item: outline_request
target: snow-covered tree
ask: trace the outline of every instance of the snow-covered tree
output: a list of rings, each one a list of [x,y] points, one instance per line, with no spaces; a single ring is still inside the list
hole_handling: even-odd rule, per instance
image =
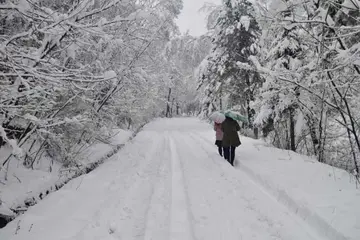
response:
[[[199,87],[204,93],[202,113],[207,116],[211,111],[216,109],[231,108],[238,110],[246,114],[249,118],[250,127],[252,128],[254,109],[251,108],[250,103],[254,98],[254,93],[261,82],[261,80],[258,74],[251,65],[250,56],[255,55],[259,51],[258,44],[258,38],[260,34],[260,28],[255,16],[255,11],[253,5],[249,1],[243,0],[234,1],[224,0],[221,11],[216,8],[209,19],[210,21],[214,22],[214,16],[217,16],[216,23],[209,23],[209,26],[214,26],[213,37],[213,50],[201,66],[199,75],[200,81]]]
[[[196,87],[197,87],[197,82],[195,76],[195,70],[208,53],[211,46],[210,38],[207,36],[194,37],[188,34],[183,35],[171,40],[166,47],[165,56],[169,63],[173,73],[170,77],[172,81],[171,82],[172,96],[176,101],[176,105],[188,114],[193,113],[198,110],[198,103]]]
[[[48,154],[65,165],[77,165],[74,156],[81,150],[83,145],[92,142],[95,137],[102,134],[104,128],[110,128],[116,124],[120,126],[138,125],[157,115],[162,111],[158,104],[164,103],[165,90],[161,88],[167,80],[164,76],[167,70],[167,60],[160,54],[172,35],[178,31],[174,21],[182,6],[182,1],[135,0],[67,1],[44,0],[32,1],[21,1],[4,0],[0,6],[1,23],[0,54],[0,68],[2,73],[0,77],[0,101],[1,143],[9,142],[16,146],[22,147],[22,151],[14,151],[14,155],[23,160],[24,165],[32,167],[38,154],[31,147],[36,146],[41,150],[46,150]]]
[[[261,124],[265,131],[275,132],[276,138],[291,145],[287,148],[318,156],[319,161],[338,165],[346,169],[354,168],[357,175],[359,170],[357,160],[360,149],[359,147],[357,119],[358,108],[357,103],[359,99],[357,83],[360,79],[358,62],[359,56],[358,36],[359,18],[359,6],[358,1],[283,1],[273,0],[267,5],[263,5],[265,21],[267,25],[267,31],[263,33],[261,46],[263,51],[259,58],[253,58],[254,63],[266,81],[261,90],[261,94],[257,100],[255,105],[258,111],[256,123]],[[293,139],[286,138],[289,134],[281,138],[278,134],[284,123],[289,125],[294,134]],[[351,151],[340,152],[344,147]],[[278,147],[287,147],[279,142]],[[352,164],[348,163],[352,159]]]

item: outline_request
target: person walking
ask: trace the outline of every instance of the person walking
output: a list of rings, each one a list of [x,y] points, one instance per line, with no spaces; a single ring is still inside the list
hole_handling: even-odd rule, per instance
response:
[[[214,125],[214,129],[216,133],[215,136],[216,134],[216,139],[215,144],[218,148],[218,153],[219,151],[220,156],[223,156],[223,148],[222,144],[223,136],[223,132],[221,128],[221,123],[219,123],[215,122]]]
[[[223,146],[224,157],[233,167],[234,165],[235,153],[236,147],[240,146],[241,144],[239,137],[237,132],[240,131],[240,127],[237,121],[227,116],[226,117],[225,121],[221,123],[221,128],[223,132],[222,146]]]

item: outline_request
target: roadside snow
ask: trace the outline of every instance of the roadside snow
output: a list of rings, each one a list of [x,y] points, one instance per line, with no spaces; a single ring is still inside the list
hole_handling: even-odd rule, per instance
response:
[[[39,194],[44,193],[42,197],[45,197],[45,193],[51,189],[56,183],[67,177],[62,171],[61,166],[56,161],[52,161],[49,157],[44,155],[41,159],[34,164],[34,169],[28,169],[21,164],[17,159],[11,158],[8,165],[6,164],[5,168],[0,171],[0,213],[9,216],[15,214],[10,210],[20,206],[25,206],[25,203],[33,201],[31,198],[40,199]],[[117,129],[112,132],[112,137],[105,142],[99,142],[93,145],[78,156],[78,160],[84,165],[95,162],[109,153],[114,150],[115,147],[126,142],[131,136],[133,132]],[[0,161],[1,163],[11,154],[11,148],[8,146],[3,146],[0,150]],[[5,176],[7,176],[7,180],[5,180]]]
[[[360,201],[360,190],[357,188],[355,180],[349,173],[341,169],[335,168],[328,165],[319,163],[315,159],[292,152],[271,147],[262,141],[241,137],[242,144],[236,151],[236,160],[238,164],[237,168],[240,174],[246,174],[252,179],[263,187],[280,202],[298,215],[302,219],[310,225],[315,226],[316,230],[322,234],[327,239],[359,239],[360,233],[360,222],[356,220],[360,218],[360,208],[357,206]],[[209,131],[201,134],[204,140],[210,144],[212,143],[210,139],[214,134]]]
[[[80,160],[84,165],[87,164],[94,162],[98,160],[109,152],[110,152],[118,145],[124,144],[131,136],[133,132],[120,129],[118,129],[111,133],[112,137],[108,139],[105,141],[99,141],[96,143],[89,146],[79,157]]]

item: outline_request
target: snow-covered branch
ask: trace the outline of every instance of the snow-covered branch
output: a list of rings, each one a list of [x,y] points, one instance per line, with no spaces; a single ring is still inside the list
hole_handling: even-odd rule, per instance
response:
[[[7,134],[18,141],[25,150],[27,143],[41,141],[41,146],[52,146],[51,155],[63,159],[70,159],[70,155],[78,152],[82,144],[93,141],[93,135],[101,135],[105,128],[110,128],[115,125],[131,127],[161,113],[163,101],[161,96],[166,80],[161,69],[167,72],[167,60],[161,55],[170,35],[176,32],[174,20],[179,11],[175,8],[167,8],[168,2],[157,2],[162,10],[154,9],[151,1],[138,2],[140,1],[103,0],[99,1],[85,0],[78,3],[69,1],[62,3],[47,1],[40,4],[32,1],[9,5],[0,5],[0,12],[12,15],[2,21],[4,34],[0,39],[0,83],[1,98],[0,103],[0,113],[1,125]]]

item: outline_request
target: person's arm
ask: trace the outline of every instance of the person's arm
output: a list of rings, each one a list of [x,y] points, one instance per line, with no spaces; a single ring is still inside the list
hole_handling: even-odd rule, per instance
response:
[[[239,126],[238,122],[236,122],[236,130],[239,131],[240,131],[240,124]]]

